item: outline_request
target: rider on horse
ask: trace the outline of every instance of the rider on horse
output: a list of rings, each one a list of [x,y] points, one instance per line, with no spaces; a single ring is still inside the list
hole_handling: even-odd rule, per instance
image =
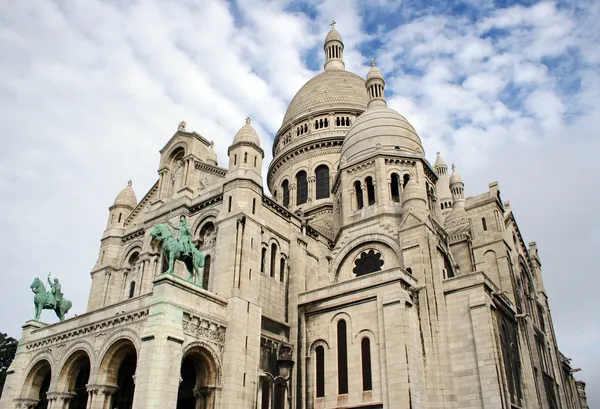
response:
[[[50,280],[50,272],[48,278],[48,282],[51,289],[48,299],[48,305],[55,309],[57,305],[59,305],[63,298],[63,294],[61,291],[61,285],[56,277],[52,283]]]
[[[192,256],[192,248],[194,247],[192,241],[192,233],[186,221],[184,216],[181,216],[180,223],[180,227],[176,227],[169,221],[166,222],[175,230],[180,231],[180,236],[179,240],[178,240],[182,247],[184,256]]]

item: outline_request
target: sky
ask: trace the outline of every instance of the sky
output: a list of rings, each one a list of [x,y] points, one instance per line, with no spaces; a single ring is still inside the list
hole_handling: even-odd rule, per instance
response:
[[[437,150],[462,173],[467,195],[483,193],[490,182],[498,180],[504,201],[509,200],[525,241],[537,241],[559,347],[580,371],[576,377],[586,381],[590,406],[600,405],[600,341],[597,252],[600,245],[600,227],[595,214],[600,198],[594,171],[600,150],[600,3],[596,0],[533,1],[489,0],[342,0],[287,2],[270,0],[208,1],[97,0],[51,1],[0,0],[0,216],[1,300],[5,309],[0,318],[0,331],[19,338],[22,324],[34,315],[30,284],[35,276],[45,279],[50,271],[62,281],[64,295],[74,303],[71,313],[84,313],[91,281],[89,273],[96,261],[109,207],[130,178],[139,200],[156,181],[160,150],[185,119],[188,128],[215,142],[220,164],[227,164],[227,148],[247,115],[251,117],[266,152],[265,171],[271,158],[270,146],[291,98],[306,81],[323,70],[323,41],[333,18],[344,40],[346,69],[365,77],[372,57],[385,76],[388,105],[408,118],[419,134],[432,164]],[[43,321],[56,322],[50,311],[43,312]]]

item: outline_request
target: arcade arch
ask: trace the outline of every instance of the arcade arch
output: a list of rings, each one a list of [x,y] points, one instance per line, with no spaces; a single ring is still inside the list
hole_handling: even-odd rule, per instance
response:
[[[213,408],[216,399],[215,392],[219,378],[217,364],[213,358],[211,352],[202,346],[198,345],[194,345],[185,352],[182,358],[181,369],[181,381],[179,386],[177,402],[177,409],[208,409]]]

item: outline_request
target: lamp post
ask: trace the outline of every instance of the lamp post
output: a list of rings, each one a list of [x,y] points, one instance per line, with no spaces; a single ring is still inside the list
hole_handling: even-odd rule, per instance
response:
[[[276,361],[279,373],[279,375],[275,380],[275,385],[277,385],[277,381],[283,381],[286,390],[288,401],[288,408],[291,409],[292,407],[291,386],[290,388],[289,382],[291,378],[292,371],[295,363],[292,358],[292,347],[290,346],[282,345],[279,352],[277,361]],[[285,409],[283,408],[275,408],[278,409]]]

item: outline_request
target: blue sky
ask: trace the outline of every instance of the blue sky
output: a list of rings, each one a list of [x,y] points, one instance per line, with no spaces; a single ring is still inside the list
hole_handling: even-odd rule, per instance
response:
[[[322,43],[333,18],[344,40],[346,68],[364,77],[372,57],[386,77],[388,104],[408,118],[421,136],[430,162],[438,151],[461,171],[468,196],[485,191],[489,182],[498,180],[504,199],[510,201],[526,241],[537,241],[560,348],[582,372],[577,374],[587,382],[591,406],[600,403],[600,335],[596,250],[600,244],[596,205],[600,200],[596,177],[596,157],[600,151],[600,2],[591,0],[565,1],[364,1],[340,0],[297,2],[242,0],[232,3],[212,1],[91,0],[70,2],[6,0],[0,3],[0,172],[0,222],[6,234],[0,235],[0,254],[3,260],[1,297],[13,310],[0,318],[0,330],[18,338],[21,324],[32,316],[29,286],[34,276],[46,277],[48,270],[61,277],[66,295],[74,301],[74,313],[84,312],[90,283],[89,271],[95,263],[110,204],[131,176],[139,199],[157,179],[158,152],[182,120],[214,143],[221,164],[226,164],[226,149],[247,115],[251,116],[267,153],[265,167],[269,164],[271,140],[294,93],[323,67]]]

